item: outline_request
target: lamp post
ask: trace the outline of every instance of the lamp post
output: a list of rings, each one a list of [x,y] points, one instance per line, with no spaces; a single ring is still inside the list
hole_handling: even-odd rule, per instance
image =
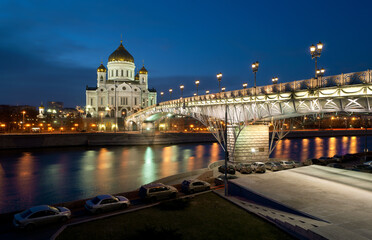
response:
[[[161,101],[162,103],[163,99],[164,92],[162,92],[160,93],[161,97]]]
[[[221,92],[221,91],[220,83],[222,79],[222,75],[221,71],[218,75],[217,73],[218,84],[219,92]]]
[[[22,111],[23,117],[22,126],[22,130],[23,130],[25,122],[25,115],[26,111]]]
[[[169,89],[170,99],[171,101],[171,97],[172,95],[173,89]]]
[[[100,113],[101,121],[101,131],[103,131],[103,112]]]
[[[257,60],[256,62],[252,64],[252,70],[254,74],[254,89],[255,95],[257,95],[256,86],[256,74],[258,70],[259,64],[259,63]]]
[[[198,95],[198,88],[200,81],[198,80],[195,81],[196,89],[196,95]]]
[[[206,94],[209,94],[211,92],[208,90],[206,90]]]
[[[114,131],[116,134],[117,128],[117,106],[116,91],[116,78],[114,81],[114,90],[115,106],[115,115],[114,113],[115,121]]]
[[[181,100],[183,97],[183,93],[184,85],[180,85],[181,95]]]
[[[318,82],[317,84],[319,87],[323,87],[321,86],[322,84],[321,85],[322,81],[322,76],[324,75],[325,71],[325,70],[323,67],[322,69],[318,69],[316,70],[316,74]]]
[[[245,89],[247,88],[248,84],[247,83],[243,83],[242,87],[243,85],[243,94],[245,95],[246,94],[246,90]]]
[[[279,83],[278,82],[278,77],[273,77],[272,79],[272,83],[275,84]]]
[[[314,58],[315,60],[315,78],[317,78],[317,58],[321,56],[321,53],[323,48],[323,44],[320,42],[315,46],[313,43],[310,47],[310,52],[313,60]]]

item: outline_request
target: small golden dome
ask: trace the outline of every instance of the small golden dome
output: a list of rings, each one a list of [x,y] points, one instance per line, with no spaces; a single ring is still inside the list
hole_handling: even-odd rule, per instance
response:
[[[108,60],[109,62],[116,61],[123,61],[130,62],[134,63],[134,59],[132,55],[125,49],[121,42],[120,46],[110,55]]]
[[[139,80],[139,76],[138,71],[135,76],[135,80]]]
[[[144,66],[143,64],[143,66],[139,71],[140,74],[147,74],[148,72],[146,68]]]
[[[101,64],[97,69],[97,72],[106,72],[106,69],[102,63]]]

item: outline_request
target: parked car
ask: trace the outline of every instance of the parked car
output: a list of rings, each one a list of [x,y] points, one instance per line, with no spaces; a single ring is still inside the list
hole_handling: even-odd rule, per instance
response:
[[[206,182],[201,180],[196,179],[194,180],[184,180],[181,185],[181,188],[184,193],[188,193],[193,194],[191,193],[199,192],[203,191],[210,190],[210,184]]]
[[[265,164],[262,162],[255,162],[250,166],[252,166],[252,170],[256,173],[258,172],[265,173],[266,171]]]
[[[85,202],[85,207],[89,212],[94,213],[100,213],[104,211],[109,211],[118,209],[122,209],[126,208],[130,205],[130,201],[126,198],[122,196],[103,195],[99,195],[94,198]]]
[[[372,161],[367,161],[369,162],[364,162],[363,165],[372,166]]]
[[[227,165],[227,173],[230,174],[235,174],[236,171],[234,166],[232,165]],[[219,165],[218,171],[222,173],[225,173],[225,165],[221,165],[220,167]]]
[[[278,162],[266,162],[265,164],[265,168],[270,170],[272,171],[276,171],[283,170],[283,166]]]
[[[369,165],[360,164],[362,165],[357,165],[353,166],[352,170],[355,171],[360,171],[365,172],[372,173],[372,166],[367,166]]]
[[[159,200],[171,198],[175,198],[177,196],[178,190],[174,187],[169,185],[165,185],[161,183],[151,183],[153,184],[149,184],[141,186],[139,193],[140,197],[144,200],[156,201]]]
[[[283,167],[284,169],[288,169],[295,168],[295,165],[293,161],[281,161],[279,162]]]
[[[216,178],[215,179],[215,185],[222,185],[224,184],[225,176],[223,173],[222,175],[220,175]],[[228,180],[233,179],[239,178],[237,176],[228,174],[227,177]]]
[[[329,167],[337,168],[341,169],[344,169],[344,166],[339,163],[330,163],[326,165]]]
[[[236,168],[236,171],[238,171],[242,173],[252,173],[252,168],[250,163],[238,163],[235,168]]]
[[[353,154],[345,154],[343,158],[343,161],[346,162],[351,161],[355,161],[359,160],[359,157],[357,155]]]
[[[16,227],[20,228],[24,228],[30,230],[38,226],[58,222],[64,222],[68,220],[71,216],[71,212],[68,208],[62,207],[55,207],[47,205],[41,205],[39,206],[32,207],[20,213],[14,215],[13,223]]]
[[[343,157],[341,156],[343,155],[334,155],[333,158],[334,161],[338,162],[342,162]]]

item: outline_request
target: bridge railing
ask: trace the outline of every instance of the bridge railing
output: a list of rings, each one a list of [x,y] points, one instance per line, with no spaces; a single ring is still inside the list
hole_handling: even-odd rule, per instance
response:
[[[189,97],[181,99],[177,99],[159,103],[159,105],[178,105],[182,103],[197,101],[202,101],[218,99],[224,98],[241,97],[245,97],[249,96],[271,94],[289,92],[310,89],[326,87],[341,86],[357,84],[372,84],[372,73],[371,69],[366,71],[350,73],[309,79],[296,81],[263,86],[258,86],[256,89],[253,87],[246,89],[235,90],[226,92],[217,93],[213,93],[204,95]]]

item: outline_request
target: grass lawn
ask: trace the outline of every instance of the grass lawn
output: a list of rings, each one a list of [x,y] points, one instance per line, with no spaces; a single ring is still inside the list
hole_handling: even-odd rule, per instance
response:
[[[278,228],[256,216],[245,211],[220,197],[215,194],[211,193],[202,194],[185,203],[185,201],[179,200],[177,204],[171,203],[166,205],[158,206],[130,213],[69,227],[58,236],[57,240],[71,240],[88,239],[92,240],[97,239],[101,240],[108,239],[112,240],[119,239],[174,239],[180,240],[213,239],[293,239],[293,238]]]

